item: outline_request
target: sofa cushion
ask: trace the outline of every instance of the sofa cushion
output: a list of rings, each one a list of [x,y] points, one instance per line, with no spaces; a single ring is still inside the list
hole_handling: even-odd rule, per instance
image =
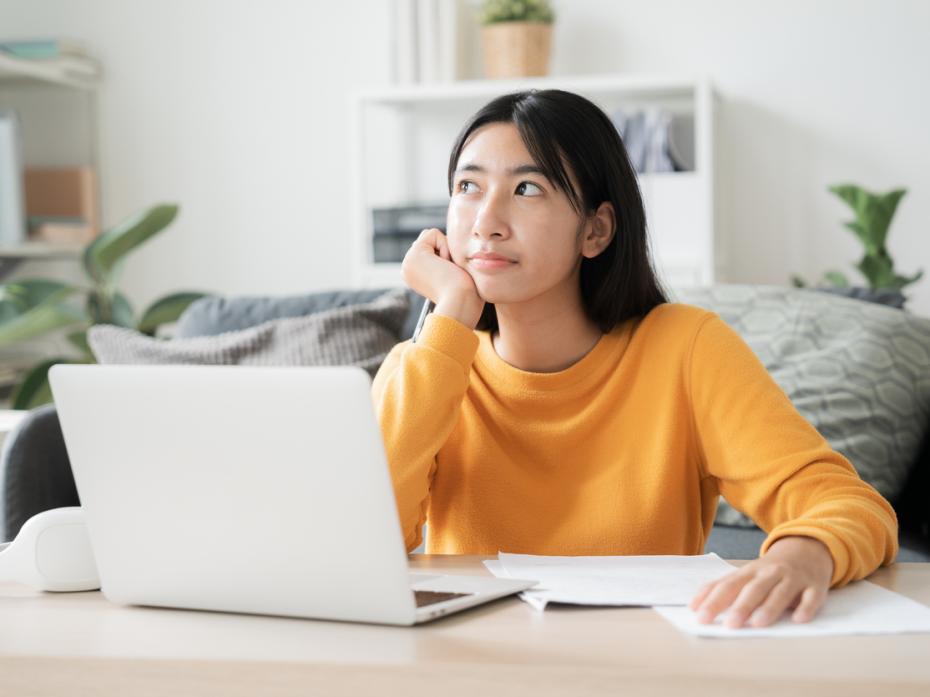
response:
[[[721,285],[705,288],[677,290],[675,299],[714,311],[743,337],[802,415],[816,427],[835,449],[849,459],[861,477],[892,502],[899,496],[918,453],[930,416],[930,320],[885,306],[807,290],[772,286]],[[721,499],[715,522],[749,527],[755,523]]]
[[[226,332],[249,328],[273,319],[304,316],[336,308],[367,303],[398,288],[383,288],[379,289],[343,289],[296,295],[272,296],[238,296],[232,297],[210,296],[199,299],[190,305],[180,317],[174,329],[174,338],[215,335]],[[410,289],[403,289],[410,301],[409,311],[398,333],[401,340],[411,337],[424,299]]]
[[[259,365],[355,365],[363,368],[373,376],[389,351],[397,342],[410,309],[410,298],[402,288],[382,294],[368,303],[335,308],[302,317],[287,317],[269,320],[245,329],[223,332],[217,335],[165,340],[150,337],[131,329],[110,325],[95,325],[88,330],[88,342],[98,362],[131,364],[224,364]]]

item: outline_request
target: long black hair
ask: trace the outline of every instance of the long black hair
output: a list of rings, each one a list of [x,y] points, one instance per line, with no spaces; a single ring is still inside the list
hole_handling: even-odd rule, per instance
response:
[[[583,308],[604,334],[631,317],[643,316],[667,299],[655,272],[649,253],[644,206],[636,177],[619,134],[607,115],[594,103],[576,94],[560,90],[528,90],[504,95],[491,101],[472,116],[458,135],[451,152],[448,171],[448,186],[451,197],[455,170],[462,151],[470,135],[484,125],[501,122],[514,124],[533,159],[551,183],[563,191],[581,217],[594,212],[602,202],[610,202],[615,210],[616,224],[612,241],[598,256],[581,260],[580,280]],[[494,305],[487,302],[476,329],[495,331],[498,327]],[[576,191],[566,169],[566,163],[575,177],[581,191]]]

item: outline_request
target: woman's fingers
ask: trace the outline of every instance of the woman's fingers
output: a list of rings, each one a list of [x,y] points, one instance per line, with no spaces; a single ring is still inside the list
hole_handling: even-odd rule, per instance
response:
[[[756,573],[752,579],[742,587],[736,599],[728,609],[725,625],[730,628],[742,627],[746,620],[766,599],[774,587],[781,581],[782,577],[773,573]]]
[[[451,261],[451,254],[447,237],[437,228],[423,229],[417,239],[417,243],[421,243],[429,247],[433,253],[445,260]]]
[[[694,608],[698,614],[698,621],[702,623],[710,623],[725,608],[729,606],[737,596],[744,585],[751,580],[752,575],[741,570],[717,580],[700,604]]]
[[[755,609],[750,618],[750,624],[754,627],[762,627],[767,626],[780,618],[788,607],[797,599],[803,589],[795,583],[784,577],[769,593],[762,603]]]
[[[444,234],[437,230],[437,238],[439,242],[439,251],[442,258],[446,260],[451,261],[451,251],[449,246],[448,239]]]
[[[697,620],[702,623],[710,623],[727,607],[726,627],[737,628],[743,626],[747,618],[752,627],[765,627],[780,619],[787,609],[797,606],[792,616],[793,622],[809,622],[825,603],[827,591],[812,586],[804,588],[782,575],[769,572],[740,577],[734,574],[714,582],[702,588],[688,606],[698,614]]]
[[[707,583],[700,587],[698,591],[689,603],[689,609],[696,610],[714,587],[718,584],[717,580]]]
[[[823,605],[827,596],[827,590],[812,586],[805,589],[801,595],[801,601],[792,616],[792,620],[799,623],[808,622],[814,617]]]

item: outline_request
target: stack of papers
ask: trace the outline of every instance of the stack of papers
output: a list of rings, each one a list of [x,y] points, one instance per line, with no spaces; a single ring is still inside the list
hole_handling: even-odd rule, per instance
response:
[[[520,597],[541,612],[551,602],[582,605],[649,606],[682,632],[705,637],[783,637],[920,632],[930,632],[930,608],[909,598],[864,580],[857,581],[828,593],[827,600],[813,620],[805,623],[793,623],[789,609],[779,621],[758,629],[747,625],[736,629],[725,627],[726,610],[710,624],[699,624],[696,613],[686,607],[702,585],[738,569],[714,554],[695,556],[637,556],[559,557],[499,553],[498,559],[485,562],[486,567],[497,577],[538,580],[539,586],[521,593]]]
[[[523,592],[520,597],[541,611],[550,602],[590,605],[638,606],[673,605],[687,605],[702,585],[738,569],[715,554],[695,555],[558,557],[499,553],[497,563],[486,560],[485,565],[495,576],[539,581],[539,587]]]

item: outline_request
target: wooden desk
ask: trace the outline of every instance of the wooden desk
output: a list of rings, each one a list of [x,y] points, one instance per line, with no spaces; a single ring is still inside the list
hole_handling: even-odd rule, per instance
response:
[[[536,697],[559,695],[640,694],[678,696],[735,694],[746,695],[930,695],[930,634],[831,637],[806,639],[710,639],[681,634],[649,608],[551,609],[541,615],[516,598],[505,599],[419,627],[405,628],[121,606],[108,603],[99,593],[43,594],[12,584],[0,584],[0,695],[297,695],[428,695],[432,697],[530,694]],[[904,563],[875,572],[869,580],[930,605],[930,564]],[[479,557],[423,556],[412,557],[412,566],[419,570],[486,574]]]

